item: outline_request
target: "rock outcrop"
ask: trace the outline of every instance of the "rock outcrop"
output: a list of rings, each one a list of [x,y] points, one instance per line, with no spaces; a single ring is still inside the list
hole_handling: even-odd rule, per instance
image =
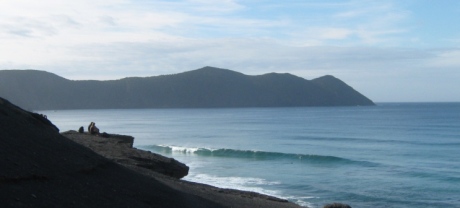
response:
[[[346,204],[338,203],[331,203],[333,204],[328,204],[323,207],[324,208],[352,208],[352,207]]]
[[[168,158],[151,152],[138,149],[133,147],[134,138],[130,136],[111,134],[107,134],[105,137],[93,135],[86,133],[79,133],[76,131],[69,131],[61,133],[62,135],[72,140],[89,148],[95,152],[101,155],[127,167],[139,167],[144,168],[169,176],[179,179],[187,175],[189,170],[189,167],[172,158]]]
[[[188,207],[192,208],[201,207],[271,207],[296,208],[300,206],[276,198],[251,192],[223,189],[201,184],[180,180],[137,166],[128,169],[61,135],[50,121],[43,116],[26,111],[12,104],[6,100],[0,97],[0,207],[141,207]],[[132,142],[129,137],[121,137],[117,142],[117,146],[132,147]],[[110,143],[100,145],[106,148],[110,147]]]
[[[51,123],[44,116],[25,111],[0,97],[0,207],[198,207],[225,207],[224,205],[172,188],[153,178],[145,176],[117,164],[95,153],[89,149],[72,141],[61,135]]]

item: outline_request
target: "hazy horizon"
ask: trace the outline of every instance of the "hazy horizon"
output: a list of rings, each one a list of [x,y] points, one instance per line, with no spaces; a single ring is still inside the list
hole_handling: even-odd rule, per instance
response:
[[[197,0],[153,1],[133,0],[100,0],[62,1],[50,0],[36,1],[28,0],[20,1],[6,0],[0,2],[0,69],[31,69],[47,71],[72,80],[90,79],[95,80],[108,80],[129,77],[141,77],[180,73],[208,66],[228,69],[250,75],[272,73],[289,73],[309,80],[326,75],[334,75],[376,103],[391,102],[460,102],[460,46],[460,26],[454,22],[460,18],[460,2],[455,0],[435,1],[422,0],[388,1],[355,0],[307,1],[277,1]]]

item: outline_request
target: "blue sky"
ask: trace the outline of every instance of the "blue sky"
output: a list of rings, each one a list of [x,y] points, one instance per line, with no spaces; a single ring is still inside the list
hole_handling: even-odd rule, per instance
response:
[[[97,79],[104,80],[135,76],[152,76],[177,73],[207,66],[225,68],[252,75],[274,72],[289,73],[308,79],[330,74],[344,81],[376,102],[413,102],[460,101],[460,23],[460,1],[454,0],[345,0],[341,1],[307,0],[266,1],[262,0],[179,0],[171,1],[139,0],[81,0],[77,1],[49,0],[0,0],[0,69],[35,69],[48,71],[70,79]]]

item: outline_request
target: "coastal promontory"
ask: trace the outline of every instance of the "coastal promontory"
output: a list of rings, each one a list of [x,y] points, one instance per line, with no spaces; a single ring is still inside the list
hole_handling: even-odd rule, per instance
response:
[[[342,81],[330,75],[311,80],[306,79],[289,74],[271,73],[254,76],[247,75],[231,70],[212,67],[205,67],[198,69],[177,74],[147,77],[130,77],[117,80],[100,81],[92,80],[69,80],[49,72],[33,70],[0,70],[0,96],[5,98],[25,109],[42,110],[73,109],[115,109],[138,108],[217,108],[262,107],[292,107],[315,106],[362,106],[375,105],[372,101]]]
[[[26,111],[4,99],[0,97],[0,207],[249,207],[300,207],[285,200],[256,193],[220,188],[184,181],[179,179],[187,168],[175,160],[132,148],[132,137],[119,135],[107,134],[97,136],[86,133],[68,132],[61,135],[58,128],[43,115]]]

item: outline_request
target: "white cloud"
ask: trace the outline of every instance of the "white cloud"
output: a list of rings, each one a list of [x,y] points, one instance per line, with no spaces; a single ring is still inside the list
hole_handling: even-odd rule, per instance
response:
[[[308,28],[306,34],[308,39],[309,38],[314,38],[324,40],[341,40],[351,37],[349,36],[354,34],[355,33],[351,30],[346,28],[334,28],[330,27],[322,28],[314,27],[312,28]]]
[[[196,11],[207,12],[218,13],[227,12],[231,12],[243,9],[245,8],[244,6],[240,4],[233,0],[187,0],[188,4]]]
[[[453,68],[460,69],[460,48],[456,48],[458,49],[438,50],[433,51],[434,55],[434,58],[427,61],[427,65],[432,67],[445,68]]]

